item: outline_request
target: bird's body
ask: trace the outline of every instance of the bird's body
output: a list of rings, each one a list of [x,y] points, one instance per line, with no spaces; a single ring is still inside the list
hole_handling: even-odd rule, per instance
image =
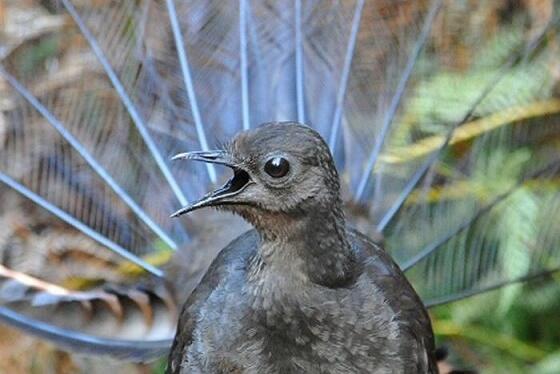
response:
[[[280,365],[316,365],[308,371],[335,370],[333,359],[355,367],[370,365],[399,372],[423,371],[432,354],[432,335],[425,309],[560,270],[559,181],[560,111],[558,41],[560,18],[553,1],[459,1],[425,0],[284,1],[132,0],[108,1],[46,0],[6,1],[0,4],[0,27],[0,321],[73,350],[142,361],[167,355],[177,329],[178,311],[196,285],[183,314],[172,356],[175,370],[226,371],[229,363],[246,371],[289,371]],[[220,167],[172,162],[168,158],[179,151],[192,151],[190,157],[234,167],[234,179],[190,208],[214,205],[238,214],[256,229],[225,249],[200,284],[215,255],[248,227],[238,217],[211,211],[182,220],[170,220],[169,213],[192,202],[225,176]],[[308,129],[287,124],[266,127],[255,142],[256,125],[264,122],[296,120],[316,130],[329,146]],[[509,305],[521,288],[495,299],[496,306]],[[224,152],[208,152],[245,129]],[[350,226],[382,245],[392,257],[346,227]],[[298,345],[292,330],[299,336],[322,343]],[[371,333],[362,329],[361,320],[372,321]],[[284,183],[291,171],[295,179]]]
[[[434,346],[429,319],[422,304],[398,268],[384,251],[358,232],[349,230],[353,250],[362,269],[351,284],[335,288],[325,287],[306,280],[294,283],[291,272],[298,271],[296,267],[288,267],[282,275],[273,269],[262,268],[259,274],[252,274],[260,251],[258,235],[254,230],[238,238],[222,251],[184,307],[170,359],[171,373],[218,373],[222,372],[245,373],[283,373],[298,372],[321,373],[370,373],[383,372],[434,373],[433,350]]]
[[[318,161],[312,174],[301,171],[307,179],[319,175],[326,183],[316,182],[317,189],[304,198],[298,196],[301,191],[288,185],[294,195],[292,208],[271,209],[266,203],[258,207],[233,204],[227,205],[257,227],[235,240],[220,253],[184,307],[170,358],[170,373],[297,373],[369,373],[384,372],[428,373],[435,372],[433,335],[427,313],[421,301],[398,267],[384,250],[356,231],[347,227],[341,209],[336,178],[326,146],[318,146],[318,134],[303,126],[292,124],[271,124],[263,127],[248,135],[250,146],[243,149],[251,159],[261,157],[254,154],[263,139],[267,144],[266,151],[275,154],[287,154],[297,158],[286,144],[292,141],[304,150],[303,142],[311,135],[307,148],[314,148],[325,162]],[[298,184],[304,183],[295,175]],[[291,135],[285,138],[277,134]]]

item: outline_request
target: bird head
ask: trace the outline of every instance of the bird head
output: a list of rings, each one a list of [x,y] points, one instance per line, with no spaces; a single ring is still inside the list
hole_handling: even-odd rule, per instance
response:
[[[233,170],[233,175],[223,186],[207,194],[199,200],[179,210],[171,216],[175,217],[205,207],[214,207],[232,211],[239,214],[254,224],[266,214],[291,216],[305,214],[307,210],[318,207],[327,207],[331,209],[339,205],[339,179],[328,146],[316,131],[306,126],[291,122],[265,124],[257,128],[238,134],[225,149],[212,151],[200,151],[177,154],[173,159],[192,160],[224,165]]]

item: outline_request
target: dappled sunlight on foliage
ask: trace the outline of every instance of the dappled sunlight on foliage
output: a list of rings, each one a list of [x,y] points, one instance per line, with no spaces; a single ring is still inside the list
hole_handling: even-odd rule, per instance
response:
[[[558,2],[553,0],[444,1],[407,80],[400,80],[432,1],[391,2],[371,0],[364,14],[348,84],[340,128],[341,140],[332,147],[340,172],[350,220],[364,232],[384,243],[431,311],[438,342],[450,348],[449,362],[458,368],[472,368],[485,373],[523,373],[550,374],[560,372],[560,223],[560,48]],[[215,246],[190,234],[201,227],[168,219],[183,191],[185,201],[201,195],[213,177],[202,165],[170,166],[169,174],[161,173],[131,114],[87,40],[58,0],[5,0],[0,3],[0,69],[25,86],[55,117],[59,118],[99,164],[150,214],[146,220],[110,186],[104,174],[90,171],[91,162],[52,127],[35,105],[17,94],[12,80],[0,78],[0,172],[64,210],[132,256],[123,258],[15,192],[4,182],[0,187],[0,302],[53,324],[110,337],[168,339],[173,335],[180,306],[217,250],[176,255],[171,249],[190,243],[189,250]],[[131,101],[137,105],[165,159],[176,151],[199,149],[199,132],[184,88],[163,2],[151,1],[74,0],[74,4],[107,55]],[[185,40],[186,46],[201,53],[190,57],[211,144],[218,145],[240,129],[242,119],[239,108],[237,45],[238,29],[219,29],[238,16],[230,12],[233,3],[192,1],[197,11],[190,11],[191,3],[176,1],[187,32],[212,34]],[[308,120],[327,140],[338,99],[324,84],[341,80],[346,34],[328,27],[331,20],[352,19],[354,2],[331,2],[336,12],[314,23],[306,47],[321,56],[307,59],[308,101],[318,108],[308,109]],[[138,365],[66,353],[48,344],[1,325],[0,372],[102,372],[107,364],[118,373],[164,373],[165,360]],[[252,101],[253,121],[288,112],[294,108],[274,108],[277,93],[287,89],[279,84]],[[268,43],[291,58],[295,52],[281,50],[285,28],[266,22],[257,26],[253,42]],[[287,73],[275,57],[259,66],[254,81],[275,82]],[[254,1],[254,17],[276,11],[264,1]],[[169,280],[156,279],[148,274],[151,267],[169,270]],[[233,237],[243,227],[226,219],[223,224]],[[177,177],[177,187],[169,188],[169,175]],[[414,184],[410,182],[425,165],[426,169]],[[408,188],[410,192],[400,204],[395,203]],[[400,105],[389,115],[393,98]],[[393,125],[383,134],[383,121]],[[395,93],[404,81],[402,98]],[[273,78],[258,75],[270,71]],[[198,8],[209,6],[208,14]]]

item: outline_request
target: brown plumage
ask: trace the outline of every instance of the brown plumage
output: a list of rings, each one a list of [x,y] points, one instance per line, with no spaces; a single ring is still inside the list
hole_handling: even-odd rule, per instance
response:
[[[266,373],[315,372],[329,373],[384,372],[436,372],[433,336],[429,319],[422,303],[402,273],[385,251],[363,235],[346,226],[340,197],[338,175],[327,146],[313,129],[294,123],[273,123],[239,134],[226,151],[187,153],[176,157],[224,164],[234,169],[234,176],[226,185],[176,213],[178,215],[206,206],[218,207],[241,215],[255,228],[236,239],[221,252],[184,306],[169,361],[169,373]]]

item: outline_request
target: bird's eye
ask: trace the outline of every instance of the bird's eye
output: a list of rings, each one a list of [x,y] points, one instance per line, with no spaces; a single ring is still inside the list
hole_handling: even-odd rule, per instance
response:
[[[289,172],[290,168],[290,164],[285,158],[277,156],[272,158],[267,161],[264,167],[265,172],[269,175],[274,178],[280,178],[285,176]]]

